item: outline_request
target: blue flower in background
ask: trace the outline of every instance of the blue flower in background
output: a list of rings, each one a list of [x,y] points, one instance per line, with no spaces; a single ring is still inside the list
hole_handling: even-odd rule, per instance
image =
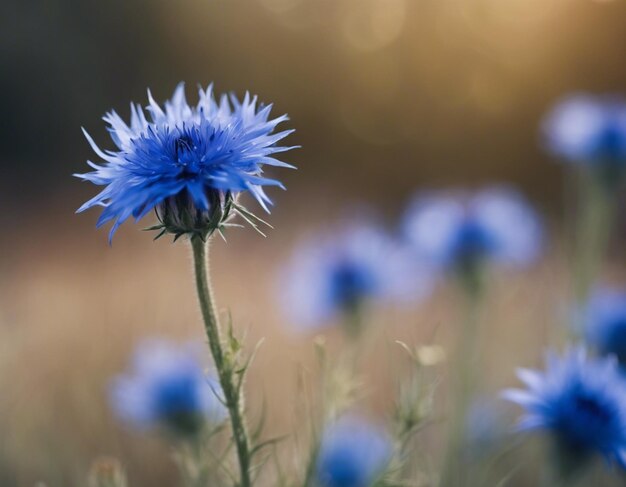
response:
[[[589,343],[603,355],[615,355],[622,365],[626,365],[626,290],[602,288],[594,291],[581,312],[585,335]]]
[[[102,166],[89,162],[95,171],[75,176],[106,188],[79,208],[80,212],[97,205],[104,208],[97,223],[98,227],[110,221],[114,222],[110,232],[111,239],[119,225],[132,216],[137,221],[155,208],[164,230],[177,234],[192,233],[207,234],[225,222],[234,200],[239,193],[249,191],[266,211],[271,202],[263,190],[267,186],[282,186],[281,182],[263,176],[263,165],[293,167],[274,158],[274,154],[293,148],[277,146],[278,142],[292,132],[291,130],[273,133],[277,125],[287,119],[286,115],[269,120],[271,106],[257,105],[257,98],[246,95],[241,103],[234,95],[224,95],[216,102],[211,86],[199,90],[199,101],[196,106],[190,106],[185,99],[184,85],[180,83],[172,98],[161,108],[148,92],[147,118],[142,107],[131,103],[131,120],[128,126],[114,110],[103,117],[117,150],[102,151],[85,131],[86,137],[94,151],[104,161]]]
[[[416,265],[411,255],[381,229],[374,225],[356,224],[343,227],[322,237],[310,239],[296,249],[290,262],[279,278],[279,296],[286,313],[294,322],[307,328],[316,327],[359,310],[361,306],[371,301],[411,301],[424,297],[430,288],[430,275],[426,270]]]
[[[321,487],[370,487],[384,471],[391,458],[392,449],[390,440],[384,431],[360,418],[354,417],[345,417],[328,426],[322,438],[317,458],[316,469],[317,481]]]
[[[417,195],[407,209],[403,223],[403,231],[416,254],[422,258],[438,267],[457,271],[472,268],[483,263],[491,262],[512,267],[521,267],[529,264],[537,258],[541,250],[543,233],[538,216],[535,212],[519,193],[511,189],[502,187],[486,189],[473,195],[452,194],[447,192],[431,192]]]
[[[616,462],[623,466],[626,464],[626,385],[613,358],[590,359],[583,348],[577,348],[566,353],[563,359],[549,353],[545,372],[520,369],[517,376],[528,386],[526,390],[509,390],[502,393],[505,398],[522,406],[526,411],[519,424],[519,430],[544,430],[552,434],[563,456],[578,462],[598,452],[610,462]]]
[[[562,101],[548,114],[543,123],[543,132],[548,149],[556,155],[575,163],[584,163],[591,164],[599,162],[625,164],[626,160],[626,100],[615,96],[595,96],[583,94],[576,94],[570,96]]]
[[[216,379],[205,374],[193,346],[177,346],[164,340],[150,339],[144,341],[137,347],[134,357],[132,370],[128,374],[120,375],[113,381],[110,391],[110,397],[113,408],[120,418],[141,429],[162,426],[183,434],[191,434],[200,430],[204,424],[220,422],[225,416],[226,411],[217,395],[221,390]]]

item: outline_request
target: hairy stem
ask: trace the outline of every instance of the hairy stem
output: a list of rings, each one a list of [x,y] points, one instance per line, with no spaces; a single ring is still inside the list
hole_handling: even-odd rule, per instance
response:
[[[240,487],[248,487],[252,485],[250,472],[251,456],[250,443],[245,421],[243,415],[243,396],[236,382],[234,358],[224,352],[219,321],[208,273],[208,244],[198,237],[191,237],[191,244],[193,253],[195,276],[198,297],[209,345],[218,375],[226,406],[229,413],[233,436],[238,456],[240,473]]]

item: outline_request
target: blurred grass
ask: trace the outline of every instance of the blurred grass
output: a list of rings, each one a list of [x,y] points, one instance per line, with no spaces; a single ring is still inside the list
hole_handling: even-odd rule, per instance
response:
[[[145,335],[204,339],[191,278],[190,252],[185,243],[151,242],[149,235],[130,225],[120,231],[110,249],[107,245],[105,232],[92,229],[93,215],[83,215],[56,225],[43,223],[38,234],[16,236],[16,244],[7,255],[1,279],[0,353],[0,434],[4,437],[0,469],[11,485],[33,485],[36,480],[47,480],[52,485],[80,485],[93,458],[103,455],[118,456],[129,469],[133,485],[172,485],[176,474],[166,445],[156,438],[127,431],[112,417],[107,404],[106,389],[109,379],[124,368],[136,342]],[[266,401],[268,417],[267,437],[286,434],[308,421],[298,409],[297,376],[304,370],[312,384],[317,373],[312,336],[296,332],[284,321],[277,305],[276,272],[300,235],[312,232],[321,217],[302,201],[272,217],[275,228],[266,240],[249,230],[231,231],[227,245],[217,239],[213,245],[212,264],[220,308],[231,310],[238,331],[248,331],[247,344],[251,348],[262,336],[266,339],[248,379],[248,403],[255,418]],[[520,275],[504,274],[493,275],[481,345],[481,379],[486,393],[494,395],[499,388],[514,383],[514,367],[537,364],[545,344],[561,334],[566,288],[566,261],[553,246],[540,266]],[[363,363],[368,383],[367,406],[380,415],[390,414],[399,371],[406,370],[396,339],[412,344],[435,342],[449,348],[454,341],[461,311],[453,288],[443,287],[426,303],[401,309],[375,309],[369,316],[372,333]],[[439,420],[423,434],[431,456],[443,424]],[[337,329],[325,329],[331,351],[336,354],[343,340]],[[445,404],[445,386],[441,386],[437,404]],[[292,450],[284,445],[283,455],[292,455]]]

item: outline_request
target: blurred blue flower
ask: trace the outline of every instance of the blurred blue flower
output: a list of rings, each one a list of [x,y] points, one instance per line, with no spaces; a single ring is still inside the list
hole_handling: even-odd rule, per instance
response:
[[[626,365],[626,290],[605,288],[600,288],[593,292],[582,311],[582,321],[585,335],[589,343],[603,355],[615,355],[622,365]]]
[[[519,267],[529,264],[537,258],[541,250],[543,233],[538,216],[521,195],[514,190],[502,187],[494,187],[472,195],[452,194],[444,192],[434,192],[417,195],[407,209],[403,223],[404,233],[416,254],[438,267],[457,271],[475,267],[479,264],[490,262],[515,267]]]
[[[562,359],[549,353],[545,372],[520,369],[517,376],[528,386],[526,390],[507,390],[502,394],[505,398],[522,406],[526,412],[520,421],[518,430],[545,430],[552,434],[563,457],[573,459],[572,464],[598,453],[604,456],[608,462],[615,462],[626,466],[626,384],[618,369],[617,362],[612,358],[590,359],[582,347],[567,352]]]
[[[346,226],[324,236],[308,240],[296,249],[290,262],[283,271],[279,280],[279,297],[288,317],[305,328],[316,327],[356,311],[365,303],[373,300],[384,301],[410,301],[424,297],[430,288],[429,272],[415,264],[408,251],[377,226],[368,224],[354,224]]]
[[[564,99],[548,114],[543,123],[543,131],[548,149],[555,154],[570,162],[591,164],[600,162],[626,164],[626,101],[620,97],[612,96],[596,96],[584,94],[574,94]]]
[[[102,151],[85,130],[85,135],[94,151],[104,162],[101,166],[88,162],[96,171],[75,176],[106,188],[79,208],[79,212],[95,206],[104,206],[97,227],[114,220],[109,239],[113,236],[118,226],[132,216],[137,221],[155,208],[163,224],[183,233],[187,231],[201,231],[209,224],[221,223],[226,218],[230,203],[240,192],[249,191],[266,211],[271,202],[264,192],[264,186],[283,186],[279,181],[263,177],[263,165],[293,167],[274,158],[274,154],[292,149],[275,145],[293,130],[272,133],[277,125],[287,119],[286,115],[269,120],[271,106],[257,105],[257,98],[246,94],[241,103],[234,95],[221,97],[218,102],[214,97],[211,84],[206,90],[199,89],[199,101],[196,106],[190,106],[186,101],[183,83],[177,87],[171,100],[166,102],[163,110],[154,100],[149,91],[148,119],[141,106],[132,103],[130,125],[126,124],[114,110],[103,116],[117,150]]]
[[[164,340],[156,339],[147,339],[138,346],[135,352],[132,369],[129,373],[115,377],[110,389],[111,405],[120,418],[140,429],[164,426],[178,433],[191,434],[199,431],[204,424],[220,422],[225,417],[226,411],[218,396],[221,390],[217,380],[204,372],[193,345],[177,346]]]
[[[370,487],[384,471],[391,458],[392,448],[390,440],[384,431],[376,426],[360,418],[352,416],[347,416],[340,419],[335,423],[328,426],[322,438],[317,458],[316,471],[317,481],[321,487]]]

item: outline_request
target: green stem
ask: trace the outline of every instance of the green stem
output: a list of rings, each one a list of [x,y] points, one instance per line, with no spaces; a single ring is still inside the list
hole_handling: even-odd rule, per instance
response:
[[[588,296],[590,289],[593,285],[602,266],[603,260],[606,253],[610,237],[614,208],[613,193],[596,174],[580,174],[579,188],[581,193],[581,204],[576,228],[574,289],[575,297],[578,302],[584,302]]]
[[[479,291],[466,294],[465,318],[459,340],[456,345],[456,360],[451,364],[451,369],[457,372],[455,384],[452,396],[454,403],[454,414],[451,419],[451,423],[441,477],[441,485],[445,487],[457,487],[470,484],[462,457],[465,438],[466,419],[472,397],[476,384],[477,351],[480,316],[479,316],[481,297]]]
[[[343,394],[347,392],[341,388],[337,390],[337,380],[349,380],[348,394],[353,394],[353,383],[357,375],[362,341],[364,333],[364,324],[363,309],[361,305],[356,305],[346,312],[343,318],[343,327],[348,345],[343,349],[336,362],[328,363],[329,358],[325,351],[322,357],[321,390],[322,398],[320,420],[322,429],[330,422],[335,420],[342,412],[351,399],[342,395],[337,398],[336,393]],[[310,456],[308,460],[302,484],[303,487],[312,487],[315,483],[315,471],[320,440],[321,432],[314,429]],[[342,376],[343,371],[349,372],[347,379]],[[332,374],[339,374],[338,378]]]
[[[233,435],[239,461],[240,475],[240,487],[248,487],[252,485],[250,473],[251,455],[250,444],[243,414],[243,398],[235,379],[234,365],[232,358],[224,353],[218,316],[208,274],[208,244],[198,237],[191,237],[191,244],[193,252],[195,278],[200,307],[210,348],[214,361],[227,408],[229,412]]]
[[[592,485],[585,481],[585,475],[570,476],[566,479],[559,470],[552,465],[549,465],[541,471],[539,482],[540,487],[573,487],[585,485]]]
[[[365,344],[366,332],[363,302],[353,308],[344,318],[344,327],[347,331],[345,337],[348,342],[347,347],[343,355],[350,374],[349,380],[353,381],[356,377],[358,373],[358,369],[361,356]]]

